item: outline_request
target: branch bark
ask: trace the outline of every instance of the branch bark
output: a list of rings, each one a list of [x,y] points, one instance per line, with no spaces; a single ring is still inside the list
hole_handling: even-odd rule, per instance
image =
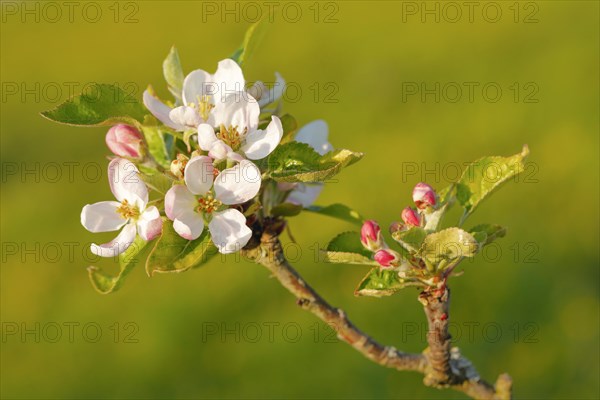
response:
[[[243,250],[244,256],[266,267],[279,282],[292,294],[297,298],[296,303],[304,309],[311,312],[334,329],[339,339],[349,344],[367,358],[380,365],[402,371],[416,371],[424,374],[424,384],[431,387],[456,389],[475,399],[511,399],[512,379],[506,374],[502,374],[493,385],[480,378],[471,362],[460,355],[458,348],[451,348],[451,337],[448,330],[450,291],[445,287],[441,290],[423,291],[418,300],[423,304],[429,327],[427,337],[429,347],[421,354],[404,353],[391,346],[382,345],[356,327],[348,318],[344,311],[329,304],[310,286],[306,283],[295,269],[286,261],[278,236],[282,229],[280,225],[270,230],[268,225],[264,231],[258,234],[255,241]]]

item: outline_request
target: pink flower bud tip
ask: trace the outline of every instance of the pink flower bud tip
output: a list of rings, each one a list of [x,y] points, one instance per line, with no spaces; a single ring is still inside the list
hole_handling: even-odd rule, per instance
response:
[[[432,206],[436,206],[436,194],[433,188],[429,185],[425,183],[421,182],[414,187],[412,195],[413,200],[418,209],[423,209]]]
[[[119,124],[110,128],[105,137],[106,143],[111,152],[120,157],[140,158],[142,154],[142,144],[143,142],[141,133],[135,128],[131,126],[123,124]]]
[[[399,258],[397,254],[393,251],[388,249],[380,249],[375,253],[374,258],[376,262],[380,264],[381,267],[388,267],[395,266]]]
[[[401,217],[405,224],[409,226],[420,226],[420,217],[416,211],[409,207],[405,207],[401,213]]]
[[[374,251],[380,248],[382,243],[381,236],[380,227],[374,220],[368,220],[363,223],[361,230],[361,241],[364,247],[370,250]]]

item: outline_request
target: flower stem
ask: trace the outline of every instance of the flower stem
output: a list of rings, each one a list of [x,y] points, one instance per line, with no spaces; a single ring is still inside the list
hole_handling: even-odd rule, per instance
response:
[[[445,287],[441,289],[424,290],[418,298],[423,304],[429,324],[428,341],[429,347],[421,354],[404,353],[391,346],[382,345],[356,327],[348,318],[344,311],[329,304],[311,287],[303,279],[284,257],[282,246],[278,238],[284,227],[284,223],[274,226],[266,226],[264,231],[255,234],[255,238],[243,251],[244,256],[268,269],[277,280],[292,294],[296,297],[296,304],[315,315],[334,329],[339,339],[349,344],[367,358],[380,365],[402,371],[408,370],[424,373],[424,385],[439,388],[451,388],[462,392],[476,399],[511,399],[512,379],[506,374],[501,374],[494,386],[480,378],[470,361],[461,356],[457,348],[451,348],[451,338],[448,332],[449,310],[449,290]]]

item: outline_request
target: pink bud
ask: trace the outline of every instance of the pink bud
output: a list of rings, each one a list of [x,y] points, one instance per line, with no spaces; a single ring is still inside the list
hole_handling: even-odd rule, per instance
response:
[[[436,202],[436,194],[433,188],[429,185],[425,183],[421,182],[414,187],[412,195],[413,200],[418,209],[422,209],[426,208],[430,206],[435,206]]]
[[[371,220],[368,220],[363,223],[361,230],[361,241],[364,247],[372,251],[374,251],[380,248],[382,244],[381,234],[379,225],[375,221]]]
[[[388,249],[380,249],[375,253],[374,257],[375,261],[379,263],[381,267],[389,267],[397,265],[397,262],[399,258],[398,254],[392,250]]]
[[[142,135],[137,129],[131,126],[123,124],[118,124],[109,129],[105,138],[108,148],[116,155],[122,157],[137,158],[141,158],[142,152]]]
[[[420,217],[417,212],[410,207],[407,207],[402,210],[401,217],[402,219],[405,223],[406,224],[410,226],[420,226]]]

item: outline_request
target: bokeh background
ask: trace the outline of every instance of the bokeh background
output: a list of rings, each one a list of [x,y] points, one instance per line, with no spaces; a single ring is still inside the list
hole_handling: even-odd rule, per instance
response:
[[[387,226],[409,202],[412,185],[423,179],[440,188],[456,177],[456,166],[484,155],[514,155],[525,142],[532,148],[526,175],[502,189],[479,208],[468,224],[491,222],[508,226],[509,234],[493,252],[462,264],[466,274],[453,280],[452,322],[455,342],[489,380],[506,371],[513,376],[517,398],[599,398],[598,176],[599,38],[597,1],[475,2],[472,16],[462,3],[349,1],[345,2],[275,2],[270,30],[244,71],[247,79],[270,81],[277,70],[298,90],[287,92],[285,109],[303,123],[319,118],[327,119],[333,144],[367,153],[363,161],[344,172],[326,188],[318,204],[343,202]],[[345,344],[331,339],[330,330],[294,304],[294,299],[261,267],[230,257],[183,274],[148,277],[140,264],[120,291],[108,296],[98,295],[89,284],[85,268],[91,263],[88,243],[112,237],[87,233],[78,222],[82,205],[112,198],[106,180],[105,128],[84,129],[54,124],[37,115],[93,82],[119,83],[139,97],[149,82],[166,98],[160,65],[172,44],[178,47],[186,73],[199,67],[213,72],[218,61],[236,50],[257,10],[268,16],[270,5],[259,2],[140,1],[136,2],[76,2],[71,14],[62,2],[2,2],[1,47],[2,266],[1,271],[1,398],[462,398],[462,394],[423,387],[418,373],[400,373],[372,364]],[[304,213],[289,222],[298,244],[288,246],[288,256],[306,279],[333,304],[345,309],[356,324],[382,342],[415,353],[424,349],[424,316],[413,289],[385,299],[355,298],[352,290],[367,270],[356,266],[329,265],[315,261],[315,249],[352,225]],[[435,90],[436,82],[441,89],[422,98],[421,83]],[[100,265],[112,271],[117,267],[105,260]],[[472,99],[465,85],[475,85]],[[456,84],[464,90],[457,100]],[[418,94],[406,92],[417,85]]]

